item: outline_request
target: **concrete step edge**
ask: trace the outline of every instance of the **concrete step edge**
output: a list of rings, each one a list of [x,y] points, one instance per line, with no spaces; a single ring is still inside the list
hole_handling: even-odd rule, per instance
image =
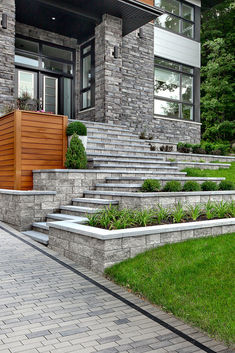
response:
[[[47,234],[31,230],[32,231],[26,231],[21,234],[23,234],[40,243],[46,245],[48,245],[49,241],[49,236]]]

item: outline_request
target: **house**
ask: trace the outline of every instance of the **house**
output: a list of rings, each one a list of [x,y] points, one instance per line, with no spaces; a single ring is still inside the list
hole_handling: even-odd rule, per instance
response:
[[[1,0],[0,7],[0,111],[15,98],[25,92],[38,101],[40,108],[48,112],[66,115],[71,119],[126,125],[139,133],[143,131],[153,134],[155,138],[176,142],[182,141],[199,142],[200,136],[200,0],[181,1],[177,0],[62,0]]]

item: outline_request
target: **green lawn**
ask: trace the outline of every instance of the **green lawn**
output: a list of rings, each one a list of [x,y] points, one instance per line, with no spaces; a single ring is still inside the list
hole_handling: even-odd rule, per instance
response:
[[[235,342],[235,318],[234,314],[235,294],[235,233],[221,236],[190,240],[182,243],[166,245],[146,252],[107,269],[105,272],[108,277],[117,283],[128,288],[146,298],[151,302],[162,307],[162,309],[172,313],[185,321],[193,324],[207,332],[212,336],[221,340],[227,343]]]
[[[232,166],[228,169],[220,169],[216,170],[204,169],[206,170],[194,168],[187,168],[183,170],[183,171],[187,172],[187,176],[198,177],[224,177],[228,180],[234,183],[235,183],[235,162],[232,162],[231,165]]]

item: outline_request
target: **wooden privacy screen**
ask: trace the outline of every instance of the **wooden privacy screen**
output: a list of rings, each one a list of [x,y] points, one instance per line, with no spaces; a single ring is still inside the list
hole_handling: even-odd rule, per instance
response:
[[[53,115],[51,114],[17,110],[9,114],[0,117],[0,189],[33,190],[33,175],[32,170],[39,169],[64,169],[65,157],[67,149],[67,141],[66,130],[68,119],[66,116]]]

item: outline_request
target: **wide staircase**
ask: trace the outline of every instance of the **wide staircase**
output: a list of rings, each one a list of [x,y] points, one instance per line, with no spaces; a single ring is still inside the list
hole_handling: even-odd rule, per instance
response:
[[[166,161],[164,157],[160,156],[158,152],[161,146],[172,146],[173,150],[176,150],[176,145],[163,140],[143,140],[131,130],[119,125],[112,125],[90,122],[85,122],[88,129],[88,144],[87,149],[88,167],[99,170],[103,174],[108,176],[104,178],[103,183],[98,183],[93,190],[84,190],[83,197],[81,198],[74,197],[71,201],[71,205],[67,205],[61,206],[58,213],[48,214],[45,222],[35,222],[32,226],[32,230],[23,233],[36,241],[46,245],[48,244],[49,222],[64,221],[65,220],[82,224],[86,224],[88,220],[86,216],[94,214],[104,208],[112,205],[117,207],[119,203],[115,198],[115,195],[122,195],[122,193],[135,193],[140,191],[143,181],[149,178],[159,180],[163,187],[167,181],[177,180],[184,184],[185,181],[191,180],[195,180],[201,183],[207,178],[197,178],[187,177],[186,173],[180,172],[177,166],[173,166],[172,162]],[[224,178],[209,178],[213,181],[220,182]],[[109,175],[116,174],[113,177]],[[154,147],[157,150],[153,151]]]

